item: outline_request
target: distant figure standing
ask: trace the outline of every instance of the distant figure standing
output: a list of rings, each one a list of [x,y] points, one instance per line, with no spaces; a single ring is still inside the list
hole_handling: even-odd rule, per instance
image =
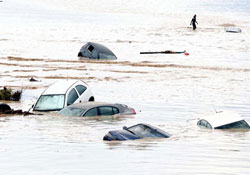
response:
[[[198,22],[196,20],[196,14],[195,14],[192,19],[190,25],[194,26],[193,27],[193,30],[197,29],[196,28],[196,22],[198,25]]]

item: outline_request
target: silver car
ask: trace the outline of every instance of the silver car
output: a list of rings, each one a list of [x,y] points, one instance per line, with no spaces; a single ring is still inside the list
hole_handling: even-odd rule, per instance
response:
[[[84,103],[81,103],[73,104],[62,109],[59,113],[66,116],[88,117],[93,116],[106,116],[118,114],[127,115],[136,114],[136,111],[132,108],[127,106],[127,105],[115,103],[95,102],[88,102]]]

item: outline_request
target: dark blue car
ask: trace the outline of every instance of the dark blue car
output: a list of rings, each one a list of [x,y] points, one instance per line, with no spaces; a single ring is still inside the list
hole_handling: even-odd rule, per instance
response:
[[[143,124],[139,124],[129,127],[128,129],[125,125],[123,128],[123,130],[118,130],[110,131],[104,136],[103,140],[111,141],[116,140],[122,141],[127,140],[133,140],[145,138],[169,138],[171,135],[168,133],[160,129],[155,127],[148,124],[145,124],[141,123]]]

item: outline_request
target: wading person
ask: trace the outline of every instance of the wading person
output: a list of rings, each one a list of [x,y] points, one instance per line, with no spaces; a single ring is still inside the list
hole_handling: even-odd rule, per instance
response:
[[[194,26],[193,27],[193,30],[197,29],[196,28],[196,22],[198,25],[198,22],[196,20],[196,14],[195,14],[192,19],[190,25]]]

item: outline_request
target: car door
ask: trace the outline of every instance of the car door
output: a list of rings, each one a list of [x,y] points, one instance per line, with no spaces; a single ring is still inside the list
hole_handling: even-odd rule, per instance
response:
[[[100,106],[99,109],[100,115],[106,116],[109,115],[113,115],[119,113],[119,109],[115,107],[111,106]]]
[[[71,105],[71,104],[79,102],[79,95],[75,88],[73,88],[69,90],[67,94],[66,106]]]
[[[95,107],[90,109],[86,112],[84,112],[86,113],[82,115],[85,117],[96,116],[102,115],[103,116],[107,116],[117,114],[119,113],[119,109],[115,107],[109,106],[101,106],[99,107]]]
[[[75,86],[76,91],[78,92],[79,98],[79,103],[86,101],[90,100],[89,99],[89,95],[87,93],[86,95],[84,94],[87,89],[87,87],[83,85],[79,84]]]
[[[99,112],[98,107],[93,107],[95,108],[92,108],[87,111],[83,114],[83,117],[98,116],[99,114]]]

